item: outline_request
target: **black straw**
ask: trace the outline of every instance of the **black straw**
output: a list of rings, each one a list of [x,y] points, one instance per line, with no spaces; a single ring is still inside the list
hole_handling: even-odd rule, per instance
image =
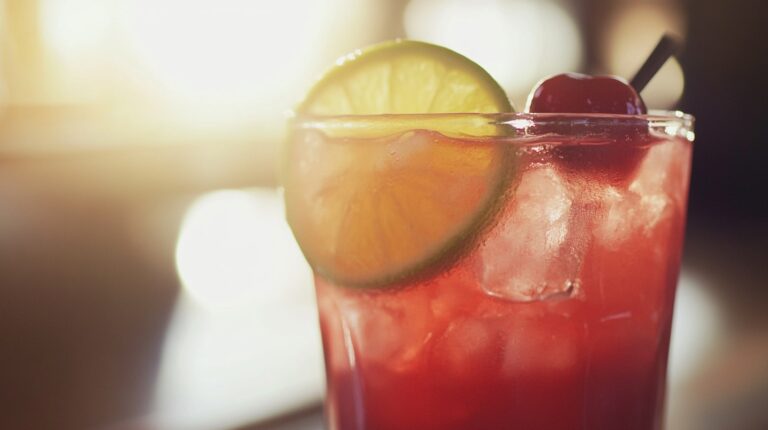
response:
[[[630,83],[639,94],[668,59],[677,53],[680,47],[680,43],[672,35],[665,34],[660,40],[648,58],[633,78]]]

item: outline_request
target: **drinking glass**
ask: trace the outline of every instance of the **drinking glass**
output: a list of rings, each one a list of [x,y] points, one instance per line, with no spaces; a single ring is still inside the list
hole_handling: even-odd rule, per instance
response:
[[[421,163],[415,153],[427,146],[451,145],[455,148],[486,148],[500,152],[503,175],[495,190],[479,190],[493,196],[482,218],[448,246],[437,262],[420,266],[409,276],[363,288],[347,285],[316,269],[315,281],[327,376],[326,417],[333,430],[624,429],[650,430],[662,427],[667,361],[674,296],[681,259],[693,137],[693,117],[677,112],[655,112],[650,115],[566,114],[431,114],[293,118],[290,126],[293,142],[316,145],[380,145],[378,165]],[[452,191],[475,179],[453,176],[440,198],[450,199]],[[467,199],[457,198],[451,210],[466,211]],[[440,171],[424,164],[424,175]],[[409,194],[407,182],[395,193]]]

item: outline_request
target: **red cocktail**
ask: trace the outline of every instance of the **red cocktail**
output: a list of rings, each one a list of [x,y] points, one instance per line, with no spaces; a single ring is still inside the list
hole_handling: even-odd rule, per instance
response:
[[[655,429],[661,426],[671,316],[682,243],[691,150],[689,117],[549,116],[543,114],[488,117],[494,124],[504,123],[510,137],[447,138],[432,131],[414,131],[410,139],[428,138],[434,145],[503,146],[516,153],[507,161],[514,164],[491,219],[451,263],[418,280],[386,288],[360,289],[339,286],[317,275],[316,282],[328,378],[328,414],[332,429],[457,429]],[[563,164],[557,154],[565,149],[587,165],[607,154],[644,153],[636,168],[620,181],[590,169],[579,170]],[[384,145],[386,141],[346,140],[325,137],[320,145]],[[568,134],[552,133],[556,129],[569,130]],[[317,139],[318,133],[298,134]]]
[[[680,265],[693,134],[691,117],[676,112],[649,116],[636,90],[620,79],[567,74],[546,79],[533,91],[526,113],[501,113],[512,109],[502,89],[476,64],[444,48],[417,42],[391,42],[348,57],[313,88],[293,121],[285,151],[284,180],[287,219],[315,274],[328,384],[327,417],[333,430],[493,430],[506,429],[573,430],[659,429],[662,425],[666,367],[675,286]]]

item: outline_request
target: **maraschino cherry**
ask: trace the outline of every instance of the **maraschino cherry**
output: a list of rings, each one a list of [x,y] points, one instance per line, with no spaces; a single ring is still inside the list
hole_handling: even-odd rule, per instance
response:
[[[644,102],[634,89],[623,79],[613,76],[592,76],[574,73],[565,73],[550,77],[540,82],[531,93],[526,110],[530,112],[543,113],[594,113],[640,115],[647,113]]]
[[[533,90],[529,96],[526,111],[532,113],[571,114],[591,113],[609,115],[601,119],[606,125],[602,130],[609,142],[604,144],[586,145],[560,145],[552,150],[557,163],[567,170],[597,175],[602,179],[614,183],[623,183],[631,178],[645,155],[650,136],[646,120],[631,117],[648,113],[639,93],[669,57],[677,51],[679,45],[673,37],[665,34],[630,84],[621,78],[613,76],[591,76],[573,73],[559,74],[543,80]],[[567,135],[575,130],[561,130],[555,125],[553,131]],[[563,118],[562,124],[571,124],[568,118]]]
[[[641,115],[647,112],[643,100],[631,86],[621,78],[610,76],[592,76],[570,73],[553,76],[542,81],[531,93],[526,110],[533,113],[592,113],[626,115]],[[607,138],[613,140],[609,143],[593,145],[565,145],[554,147],[553,152],[556,162],[564,169],[597,176],[602,180],[614,183],[623,182],[632,177],[646,152],[644,139],[647,135],[647,127],[645,122],[639,119],[632,124],[631,119],[616,117],[614,126],[608,125],[604,128]]]

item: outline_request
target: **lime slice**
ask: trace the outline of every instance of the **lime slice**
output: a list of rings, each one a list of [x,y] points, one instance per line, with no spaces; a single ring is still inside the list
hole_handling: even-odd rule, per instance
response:
[[[448,263],[462,252],[498,206],[511,165],[511,152],[504,145],[480,139],[450,138],[440,131],[446,119],[425,117],[405,122],[411,127],[406,132],[396,117],[374,117],[360,127],[341,127],[332,133],[316,128],[295,128],[286,146],[283,170],[287,219],[306,257],[317,273],[339,284],[350,286],[380,286],[403,282]],[[357,115],[512,111],[503,89],[482,68],[459,54],[442,47],[416,41],[395,41],[378,45],[345,57],[316,84],[298,110],[299,115],[316,117],[319,122],[345,121],[338,116],[351,115],[347,120],[354,123],[362,118]],[[458,121],[469,129],[465,134],[453,127],[452,134],[474,135],[482,125]],[[376,127],[378,138],[366,133]]]
[[[314,87],[298,109],[301,113],[315,115],[346,115],[473,112],[480,113],[509,112],[513,110],[504,91],[487,72],[478,65],[465,57],[446,48],[422,42],[399,40],[379,44],[343,57],[337,63]]]

